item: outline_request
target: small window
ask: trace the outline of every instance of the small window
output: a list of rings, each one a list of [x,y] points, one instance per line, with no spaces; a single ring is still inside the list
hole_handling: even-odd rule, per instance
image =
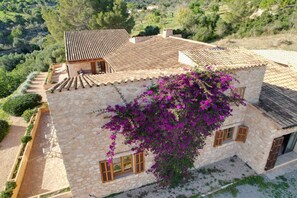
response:
[[[222,145],[225,141],[231,140],[233,139],[234,127],[230,128],[229,128],[222,130],[216,131],[215,135],[214,146],[215,147]]]
[[[227,128],[229,129],[224,129],[224,137],[223,141],[229,140],[233,139],[233,134],[234,128]]]
[[[233,93],[237,93],[241,98],[244,98],[245,92],[246,87],[238,87],[240,88],[235,88],[233,92]]]
[[[122,177],[130,174],[134,172],[136,174],[140,173],[144,171],[144,163],[145,161],[143,151],[139,153],[133,155],[129,155],[121,157],[115,158],[113,159],[111,165],[110,163],[109,165],[107,161],[103,161],[99,162],[102,181],[103,183],[106,182],[111,181],[120,177]],[[134,166],[133,164],[134,161]]]
[[[96,69],[98,74],[102,74],[106,73],[106,69],[105,62],[103,61],[98,61],[97,64],[97,68]]]
[[[115,176],[121,175],[129,172],[132,172],[132,155],[128,155],[130,156],[126,156],[118,158],[113,159],[113,171]]]

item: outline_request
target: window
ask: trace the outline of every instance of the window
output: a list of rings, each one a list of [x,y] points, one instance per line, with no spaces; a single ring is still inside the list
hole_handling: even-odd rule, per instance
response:
[[[236,93],[242,98],[244,98],[245,91],[246,87],[238,87],[240,88],[235,88],[233,92],[233,94]]]
[[[236,141],[241,142],[243,142],[243,144],[246,140],[248,132],[248,127],[244,126],[239,126],[238,129],[236,137]]]
[[[96,69],[98,74],[102,74],[106,73],[106,71],[105,62],[103,61],[99,61],[98,60]]]
[[[132,155],[128,155],[130,156],[126,156],[118,158],[113,159],[113,170],[114,176],[116,176],[130,172],[132,172]]]
[[[222,130],[216,131],[215,135],[214,146],[215,147],[222,145],[224,141],[232,140],[233,139],[234,127],[230,128],[229,128]]]
[[[129,155],[117,158],[114,158],[111,164],[109,165],[107,161],[102,161],[98,164],[100,164],[100,169],[102,181],[103,183],[106,182],[111,181],[128,173],[132,173],[133,172],[136,174],[140,173],[144,171],[144,161],[145,163],[143,151],[139,153],[133,155]]]

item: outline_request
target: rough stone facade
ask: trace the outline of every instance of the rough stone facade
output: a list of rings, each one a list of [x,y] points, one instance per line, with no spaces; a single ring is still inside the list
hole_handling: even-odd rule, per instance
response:
[[[77,76],[78,74],[77,72],[81,69],[91,74],[91,63],[89,62],[81,62],[77,63],[69,63],[67,64],[69,72],[70,77]]]
[[[125,99],[131,101],[145,90],[144,86],[153,83],[149,80],[137,81],[75,90],[67,92],[49,93],[47,95],[52,118],[57,131],[57,135],[63,156],[69,182],[74,197],[85,197],[91,194],[100,197],[119,192],[135,188],[155,181],[154,175],[145,173],[133,174],[110,182],[102,183],[99,165],[99,161],[105,160],[105,155],[108,150],[110,132],[101,129],[101,126],[108,121],[109,116],[105,114],[100,114],[100,110],[105,108],[109,105],[124,104],[117,90],[122,93]],[[200,151],[200,155],[195,163],[195,167],[199,167],[235,155],[237,155],[246,162],[259,173],[263,172],[272,142],[275,137],[283,135],[284,131],[280,131],[276,125],[260,111],[250,104],[246,106],[234,107],[233,112],[233,116],[228,117],[221,129],[235,127],[233,140],[235,139],[238,126],[245,125],[249,127],[249,132],[245,143],[235,142],[231,140],[218,147],[213,147],[214,136],[207,138],[205,147]],[[265,71],[265,67],[260,67],[247,70],[238,71],[234,73],[235,77],[239,80],[240,84],[235,83],[235,87],[246,87],[245,94],[245,99],[250,103],[255,103],[258,101]],[[122,143],[121,138],[118,138],[116,153],[117,157],[123,156],[131,154],[130,148]],[[153,163],[153,155],[145,155],[145,166],[147,170]]]

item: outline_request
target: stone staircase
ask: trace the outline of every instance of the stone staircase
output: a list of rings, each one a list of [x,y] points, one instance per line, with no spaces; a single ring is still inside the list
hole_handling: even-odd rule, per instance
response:
[[[42,102],[47,102],[47,100],[44,88],[44,83],[47,76],[47,72],[42,72],[36,76],[34,80],[32,80],[32,81],[28,89],[27,88],[27,93],[36,93],[41,95],[42,97]]]

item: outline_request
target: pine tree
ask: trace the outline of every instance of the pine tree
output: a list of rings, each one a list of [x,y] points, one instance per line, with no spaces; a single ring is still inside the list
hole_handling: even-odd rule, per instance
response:
[[[48,27],[49,32],[52,34],[56,41],[63,41],[63,32],[66,31],[84,30],[93,29],[116,29],[123,28],[130,32],[135,24],[133,18],[128,14],[127,5],[123,0],[60,0],[60,5],[59,3],[58,9],[42,9],[42,15]]]

